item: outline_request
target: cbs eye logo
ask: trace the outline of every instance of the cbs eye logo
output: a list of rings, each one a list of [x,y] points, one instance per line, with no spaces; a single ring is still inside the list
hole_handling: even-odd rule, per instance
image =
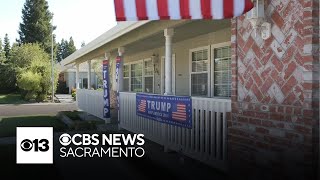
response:
[[[24,139],[21,143],[20,146],[23,151],[28,152],[32,150],[34,150],[34,152],[39,152],[37,151],[43,152],[47,152],[49,149],[49,141],[46,139],[34,139],[33,141],[28,139]]]
[[[61,145],[66,146],[70,145],[71,141],[71,136],[70,135],[65,133],[66,134],[62,134],[59,139],[59,140],[61,144]]]

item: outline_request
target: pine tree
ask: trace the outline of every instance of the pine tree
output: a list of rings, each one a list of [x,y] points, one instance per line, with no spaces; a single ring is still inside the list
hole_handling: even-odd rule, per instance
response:
[[[60,43],[58,43],[57,60],[57,62],[59,62],[66,58],[76,51],[76,46],[75,48],[74,42],[72,37],[70,37],[69,41],[67,40],[62,39]]]
[[[51,52],[51,45],[52,31],[56,28],[52,26],[51,22],[53,15],[49,10],[48,2],[45,0],[26,0],[26,1],[22,10],[22,23],[20,23],[19,30],[20,40],[19,38],[19,43],[39,43],[44,50],[48,53],[50,54]]]
[[[4,50],[2,45],[2,41],[0,38],[0,66],[6,63],[5,51]]]
[[[66,57],[67,57],[72,54],[77,50],[74,44],[74,39],[73,41],[72,35],[69,39],[69,41],[67,47],[67,52]]]
[[[8,34],[5,34],[4,43],[4,50],[6,59],[9,59],[11,46],[10,44],[10,40],[9,39]]]

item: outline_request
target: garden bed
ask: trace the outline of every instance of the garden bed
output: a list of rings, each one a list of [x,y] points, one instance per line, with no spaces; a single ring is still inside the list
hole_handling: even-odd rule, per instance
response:
[[[62,112],[61,112],[57,115],[59,119],[60,119],[68,126],[70,130],[96,130],[98,125],[101,124],[102,124],[106,123],[102,120],[93,116],[87,115],[87,113],[80,111],[64,111]]]

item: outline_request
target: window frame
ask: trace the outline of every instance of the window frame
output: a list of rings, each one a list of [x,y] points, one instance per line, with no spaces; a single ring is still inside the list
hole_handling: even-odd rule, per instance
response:
[[[198,51],[204,50],[208,50],[208,64],[207,68],[208,82],[207,87],[208,85],[208,92],[206,97],[211,98],[224,99],[229,99],[232,97],[228,97],[214,96],[214,79],[215,81],[214,72],[214,50],[218,48],[222,48],[228,46],[232,47],[231,46],[231,42],[229,40],[228,42],[224,42],[215,44],[212,44],[207,46],[203,46],[191,49],[189,49],[189,95],[193,97],[204,97],[206,96],[192,96],[192,74],[206,74],[203,72],[192,72],[192,53]],[[231,52],[231,57],[229,58],[232,58],[232,54]]]
[[[124,77],[124,73],[123,76],[124,79],[129,79],[129,92],[139,93],[141,92],[136,92],[132,91],[131,84],[132,86],[132,80],[131,82],[132,76],[132,72],[131,74],[132,69],[131,67],[132,65],[142,63],[142,92],[140,93],[146,93],[145,90],[145,77],[152,77],[153,79],[152,84],[153,82],[153,89],[152,93],[153,95],[155,91],[154,87],[155,89],[154,81],[155,83],[155,78],[154,65],[154,61],[153,63],[152,58],[147,58],[136,61],[128,62],[129,63],[124,63],[124,66],[128,65],[129,69],[129,77]],[[153,75],[145,75],[145,61],[151,61],[153,65]]]
[[[210,93],[210,97],[215,98],[225,99],[229,99],[232,97],[225,97],[219,96],[215,96],[214,81],[215,81],[214,70],[215,66],[214,68],[215,63],[214,62],[215,58],[214,51],[216,49],[225,47],[230,46],[230,50],[231,48],[231,42],[223,42],[225,43],[212,44],[210,50],[211,48],[211,55],[210,60],[211,58],[210,67],[210,73],[211,79],[210,84],[211,82],[210,89],[211,87]],[[232,52],[230,57],[231,59],[232,57]],[[232,59],[231,60],[232,62]],[[232,80],[232,77],[231,78]]]
[[[190,49],[189,52],[189,91],[190,89],[189,95],[193,97],[206,97],[204,96],[192,96],[192,74],[207,74],[208,79],[207,88],[208,88],[207,97],[210,97],[210,84],[211,80],[210,69],[211,60],[210,62],[211,54],[210,56],[211,52],[210,45],[206,46],[204,46],[196,48]],[[208,54],[208,59],[207,72],[205,73],[204,71],[200,72],[192,72],[192,53],[195,52],[200,51],[202,50],[207,50]]]

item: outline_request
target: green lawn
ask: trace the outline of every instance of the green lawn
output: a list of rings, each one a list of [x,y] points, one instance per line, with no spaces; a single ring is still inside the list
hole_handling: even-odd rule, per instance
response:
[[[29,116],[27,117],[0,117],[0,137],[6,137],[15,136],[16,134],[16,127],[54,127],[54,131],[63,131],[67,128],[65,124],[60,121],[60,120],[53,116]]]
[[[21,95],[19,94],[0,94],[0,104],[19,104],[26,103],[26,100],[25,102],[22,98],[21,100]]]

